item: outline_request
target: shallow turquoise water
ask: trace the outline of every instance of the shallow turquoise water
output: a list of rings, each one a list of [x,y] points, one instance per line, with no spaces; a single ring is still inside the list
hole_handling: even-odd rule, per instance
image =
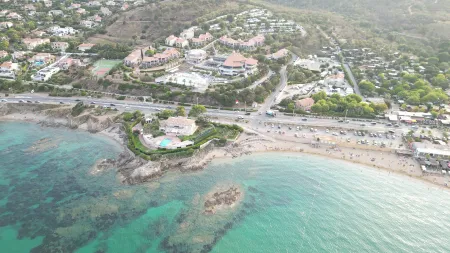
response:
[[[450,252],[450,244],[447,239],[450,231],[450,193],[432,186],[400,176],[340,161],[297,154],[259,154],[232,160],[215,161],[204,171],[186,174],[170,173],[157,182],[135,186],[125,186],[118,184],[114,169],[93,176],[90,169],[98,159],[115,157],[121,150],[115,143],[98,135],[61,129],[43,128],[32,124],[16,123],[0,123],[0,246],[3,252],[207,252],[442,252]],[[244,200],[232,211],[224,211],[208,217],[202,213],[203,196],[217,186],[235,184],[244,189]],[[38,145],[38,140],[45,137],[50,139],[45,145]],[[34,145],[40,146],[38,151],[29,148]]]

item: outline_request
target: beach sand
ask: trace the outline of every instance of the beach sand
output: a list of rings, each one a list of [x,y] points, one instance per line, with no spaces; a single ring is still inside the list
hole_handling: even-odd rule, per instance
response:
[[[224,148],[215,148],[211,151],[202,153],[200,157],[194,158],[195,163],[207,165],[213,160],[224,158],[233,158],[257,152],[272,152],[295,153],[297,152],[322,156],[328,158],[344,160],[350,162],[359,164],[386,171],[386,173],[395,173],[400,174],[448,189],[449,181],[449,176],[440,174],[423,174],[420,165],[414,158],[395,155],[395,150],[390,148],[381,148],[373,146],[359,145],[343,142],[338,143],[336,148],[323,146],[316,148],[310,145],[312,139],[304,138],[295,138],[291,136],[280,135],[270,136],[252,129],[245,129],[244,133],[240,135],[236,142],[236,145],[231,144]],[[0,117],[0,121],[17,121],[32,122],[36,123],[45,120],[47,116],[31,113],[14,113]],[[99,133],[112,139],[126,148],[122,137],[117,125],[99,132]],[[81,130],[87,130],[83,127],[80,127]]]

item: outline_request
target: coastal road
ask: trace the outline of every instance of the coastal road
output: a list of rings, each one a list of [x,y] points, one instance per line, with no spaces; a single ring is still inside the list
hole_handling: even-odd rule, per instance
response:
[[[347,123],[342,123],[335,119],[323,118],[308,118],[288,116],[280,114],[276,117],[269,117],[265,115],[265,109],[261,114],[257,113],[253,113],[250,115],[245,115],[244,112],[213,109],[208,109],[206,114],[212,118],[227,120],[233,122],[240,116],[254,126],[258,126],[264,123],[278,125],[285,125],[302,126],[310,128],[338,128],[350,131],[356,130],[360,131],[365,130],[375,132],[393,130],[398,134],[410,130],[405,125],[398,128],[390,127],[386,126],[387,120],[382,119],[376,120],[377,124],[373,125],[364,119],[357,119],[361,121],[351,120]],[[6,98],[7,103],[18,103],[22,99],[26,104],[28,100],[34,103],[37,101],[48,104],[61,104],[74,105],[80,101],[82,101],[87,104],[94,104],[98,106],[107,106],[114,108],[122,112],[139,110],[146,114],[153,114],[165,109],[175,109],[177,105],[152,104],[154,103],[131,101],[124,101],[105,98],[97,98],[75,97],[71,98],[61,97],[51,97],[40,94],[24,94]],[[186,105],[186,111],[189,112],[190,107]],[[270,108],[270,104],[265,105]]]

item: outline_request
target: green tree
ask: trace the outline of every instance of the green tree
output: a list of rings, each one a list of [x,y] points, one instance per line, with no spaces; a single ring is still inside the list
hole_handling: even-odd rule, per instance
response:
[[[0,50],[7,50],[9,47],[9,41],[7,40],[3,40],[1,41],[0,42]]]
[[[449,87],[449,79],[448,81],[444,74],[439,74],[433,78],[432,81],[433,86],[443,87],[441,88],[445,89]]]
[[[316,102],[321,101],[319,100],[323,100],[327,98],[327,94],[323,91],[321,91],[313,95],[312,96],[313,100]]]
[[[159,113],[158,114],[158,118],[163,119],[168,119],[168,118],[173,116],[176,113],[172,110],[164,110]]]
[[[207,110],[206,110],[205,106],[201,105],[193,105],[190,111],[189,112],[189,117],[197,117],[204,113],[206,113]]]
[[[293,103],[289,103],[287,106],[287,110],[291,112],[292,111],[295,109],[295,104]]]
[[[370,93],[374,91],[375,89],[375,85],[371,82],[366,80],[362,80],[359,84],[360,89],[363,90],[363,93]]]
[[[178,106],[176,109],[175,114],[178,116],[184,116],[182,117],[186,116],[185,108],[182,106]]]

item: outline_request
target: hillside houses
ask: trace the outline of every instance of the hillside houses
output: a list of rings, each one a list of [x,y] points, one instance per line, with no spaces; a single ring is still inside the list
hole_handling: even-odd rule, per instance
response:
[[[11,22],[0,22],[0,28],[3,29],[7,29],[14,26],[15,25]]]
[[[128,66],[129,67],[136,67],[140,65],[142,61],[143,57],[144,54],[143,49],[137,49],[133,51],[124,59],[124,65]]]
[[[94,45],[95,47],[95,44],[86,43],[82,43],[84,44],[80,44],[78,47],[78,50],[84,52],[91,49]]]
[[[64,16],[64,14],[62,10],[52,10],[48,12],[48,15],[51,16]]]
[[[258,35],[252,38],[247,41],[237,40],[231,38],[226,35],[224,35],[219,39],[219,43],[231,48],[247,50],[254,50],[258,47],[264,45],[265,38],[264,35]]]
[[[43,2],[45,7],[49,8],[52,7],[52,1],[50,0],[44,0]]]
[[[16,78],[15,71],[19,70],[18,69],[18,65],[17,63],[7,62],[3,62],[0,66],[0,78],[13,79],[15,79]]]
[[[13,12],[9,13],[6,17],[8,19],[18,20],[22,20],[23,18],[22,16],[15,12]]]
[[[32,50],[36,47],[40,45],[47,44],[45,43],[50,43],[50,39],[46,38],[47,39],[37,38],[26,38],[22,40],[23,44],[25,44],[25,45],[28,50]]]
[[[0,17],[6,17],[6,16],[9,11],[10,10],[1,10],[0,13]]]
[[[76,66],[80,66],[81,65],[81,61],[79,59],[67,58],[58,62],[57,66],[61,69],[63,70],[67,70],[72,67]]]
[[[51,44],[51,48],[54,50],[64,51],[69,47],[69,43],[65,42],[52,42]]]
[[[36,63],[49,64],[55,61],[56,57],[55,56],[48,53],[38,53],[28,60],[30,62],[34,64]]]
[[[113,14],[112,13],[107,7],[101,7],[100,9],[100,13],[105,16],[109,16]]]
[[[192,38],[191,41],[192,45],[195,46],[201,46],[214,39],[212,35],[208,32],[204,34],[200,34],[198,38]]]
[[[190,44],[189,43],[187,39],[177,37],[173,35],[170,36],[165,39],[165,44],[169,46],[173,46],[181,48],[186,47]]]
[[[47,31],[53,35],[56,36],[64,36],[73,35],[77,33],[77,30],[76,30],[71,27],[66,27],[52,26]]]
[[[96,22],[87,20],[82,20],[80,23],[80,25],[85,27],[88,28],[92,28],[97,26],[98,24]]]
[[[71,9],[77,9],[81,7],[81,4],[77,3],[72,3],[70,7],[68,8]]]
[[[7,52],[3,50],[1,50],[0,53],[0,59],[8,56],[9,55],[8,52]]]
[[[179,58],[181,54],[174,48],[168,48],[170,49],[166,49],[163,53],[158,53],[154,55],[151,57],[143,57],[141,65],[142,68],[148,68],[154,66],[160,65],[168,62],[173,59]]]
[[[84,8],[80,8],[76,10],[76,14],[77,13],[81,15],[86,14],[86,10]]]
[[[272,54],[266,55],[266,58],[273,60],[277,60],[285,57],[288,56],[289,52],[287,49],[281,49],[276,52]]]
[[[188,29],[186,29],[182,32],[181,32],[179,37],[187,40],[194,38],[195,28],[196,27],[192,27]]]
[[[86,6],[92,6],[90,7],[95,6],[101,6],[102,4],[98,1],[90,1],[86,3]]]

